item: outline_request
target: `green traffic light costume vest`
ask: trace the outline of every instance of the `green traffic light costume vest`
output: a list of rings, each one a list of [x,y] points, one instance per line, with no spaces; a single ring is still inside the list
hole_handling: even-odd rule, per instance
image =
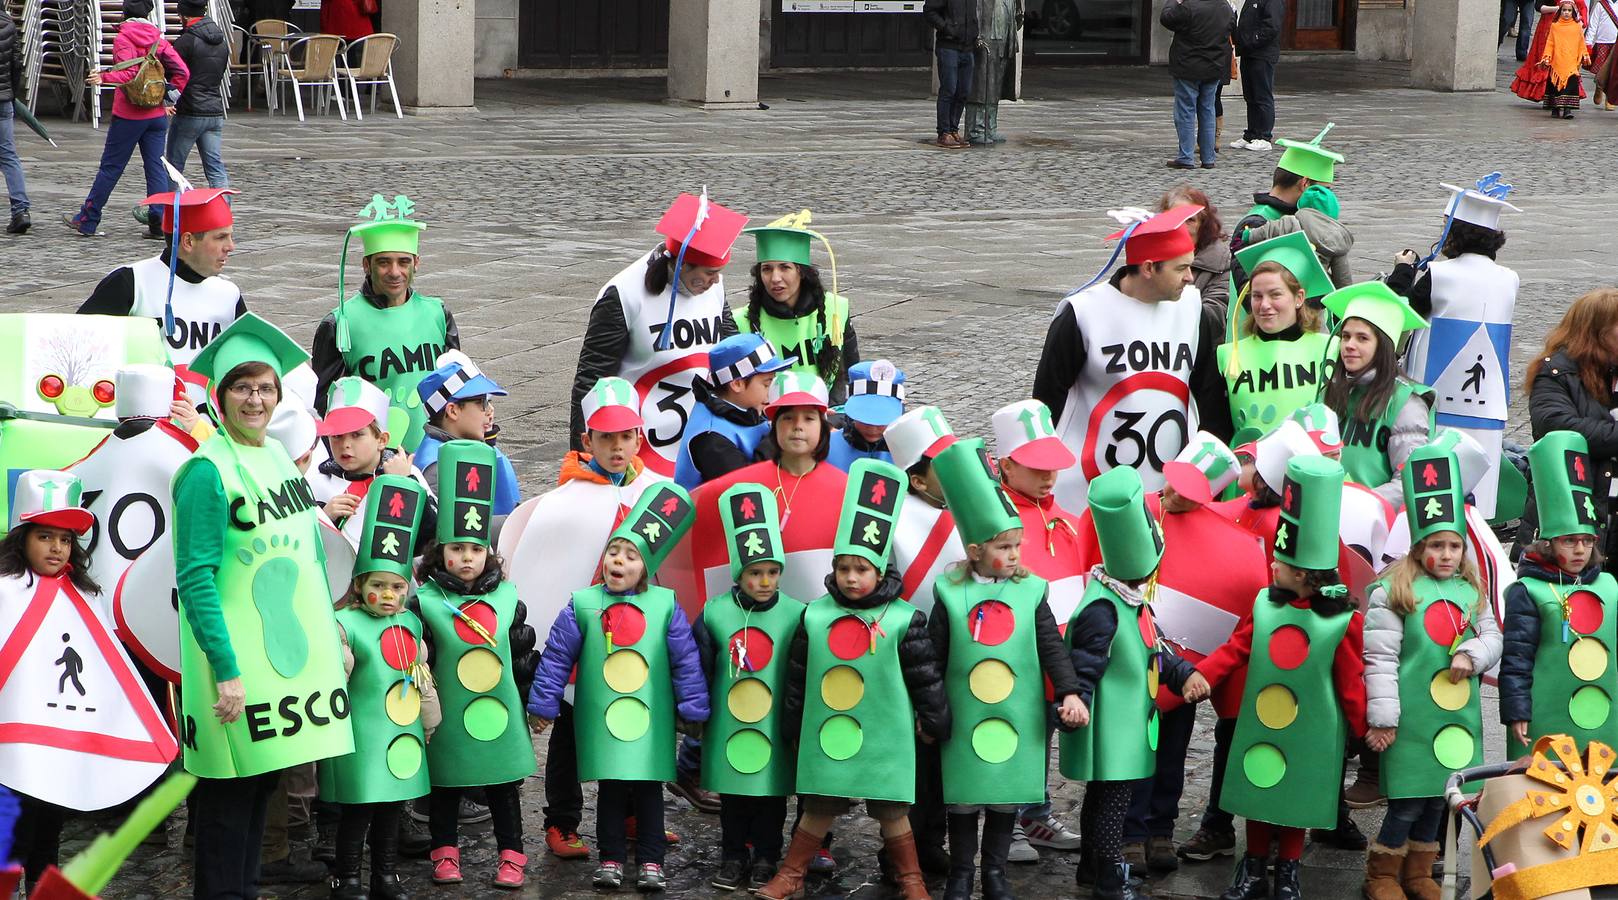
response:
[[[438,356],[444,351],[447,339],[446,315],[443,300],[412,291],[404,303],[398,307],[379,308],[357,293],[342,303],[341,315],[348,321],[351,338],[351,347],[342,353],[345,369],[371,382],[388,394],[392,405],[405,410],[410,416],[410,427],[401,444],[408,451],[413,451],[423,438],[426,413],[416,389],[423,377],[435,369]]]
[[[611,595],[598,585],[573,593],[572,606],[581,637],[574,702],[574,723],[581,781],[672,781],[675,777],[675,704],[672,671],[667,649],[667,634],[677,599],[669,589],[653,587],[640,594]]]
[[[773,606],[764,612],[747,612],[730,592],[709,599],[701,617],[716,647],[722,648],[710,682],[710,718],[704,732],[703,785],[717,793],[750,796],[786,796],[794,792],[795,757],[782,729],[780,706],[786,690],[789,649],[803,621],[805,604],[779,593]]]
[[[1349,480],[1359,484],[1374,487],[1382,485],[1394,478],[1395,471],[1388,458],[1387,449],[1395,421],[1411,396],[1421,397],[1427,401],[1427,429],[1429,437],[1433,434],[1432,389],[1400,377],[1390,394],[1388,402],[1377,418],[1369,423],[1358,422],[1351,413],[1340,416],[1344,447],[1340,458]],[[1350,393],[1347,410],[1357,409],[1365,389],[1357,386]]]
[[[950,628],[946,685],[954,725],[951,737],[941,748],[945,804],[1025,804],[1042,802],[1045,795],[1048,752],[1045,693],[1036,637],[1035,614],[1045,601],[1047,582],[1032,574],[1019,581],[979,582],[972,578],[962,584],[947,576],[935,583],[935,614],[947,615]]]
[[[1546,734],[1569,734],[1581,745],[1593,739],[1618,746],[1618,718],[1612,711],[1615,671],[1612,655],[1618,647],[1618,580],[1604,572],[1588,585],[1555,585],[1533,577],[1519,580],[1538,610],[1540,631],[1532,673],[1530,742]],[[1532,749],[1508,738],[1508,751],[1519,757]]]
[[[1441,797],[1448,777],[1456,771],[1482,764],[1482,712],[1476,676],[1452,684],[1449,677],[1452,654],[1451,643],[1440,644],[1431,637],[1427,623],[1431,615],[1439,628],[1459,631],[1454,647],[1460,646],[1478,602],[1478,594],[1466,580],[1454,577],[1441,583],[1428,576],[1414,581],[1416,609],[1404,617],[1399,667],[1399,691],[1400,707],[1397,738],[1384,755],[1382,783],[1385,795],[1391,799]]]
[[[825,594],[807,607],[803,623],[808,645],[803,717],[797,769],[797,791],[809,795],[914,802],[915,762],[912,739],[914,711],[904,680],[898,650],[916,611],[907,601],[894,599],[878,610],[847,609]]]
[[[203,778],[235,778],[256,775],[351,752],[354,748],[348,717],[350,709],[312,495],[284,449],[272,439],[260,447],[236,443],[222,431],[199,448],[174,476],[177,483],[188,467],[206,459],[217,470],[230,510],[230,523],[200,523],[200,527],[222,527],[222,552],[216,577],[220,606],[245,690],[244,713],[235,723],[222,724],[212,709],[218,698],[214,673],[184,614],[180,616],[180,635],[183,721],[181,729],[185,770]]]
[[[348,680],[355,745],[354,753],[326,761],[319,767],[321,800],[345,804],[383,803],[411,799],[428,794],[430,786],[424,748],[426,744],[421,718],[421,691],[417,678],[421,621],[408,610],[392,616],[375,616],[357,606],[337,610],[336,619],[345,631],[356,662]]]
[[[1220,345],[1216,351],[1219,370],[1225,378],[1234,429],[1238,434],[1247,429],[1256,429],[1255,437],[1269,433],[1294,411],[1315,401],[1318,391],[1329,378],[1336,352],[1326,349],[1335,342],[1324,333],[1305,332],[1293,340],[1265,340],[1255,335]],[[1240,363],[1235,372],[1230,371],[1232,353]]]
[[[1107,667],[1094,689],[1090,707],[1090,724],[1060,736],[1060,771],[1067,779],[1083,781],[1129,781],[1154,775],[1159,724],[1155,700],[1159,679],[1159,664],[1155,653],[1156,631],[1149,605],[1131,606],[1098,579],[1092,579],[1066,630],[1066,642],[1071,651],[1076,621],[1090,603],[1111,603],[1116,610],[1118,626],[1111,642]]]
[[[1241,710],[1231,746],[1220,803],[1221,808],[1236,815],[1278,825],[1302,828],[1334,828],[1343,770],[1342,752],[1348,729],[1334,687],[1332,668],[1335,652],[1352,622],[1352,609],[1327,618],[1312,610],[1271,602],[1266,589],[1254,601],[1253,644]]]
[[[417,589],[421,619],[433,636],[434,655],[431,664],[444,718],[427,749],[430,780],[435,787],[460,787],[507,783],[523,779],[536,772],[535,755],[523,718],[524,707],[513,677],[509,638],[519,598],[513,585],[504,581],[494,590],[484,595],[451,595],[431,581]]]
[[[784,358],[795,357],[797,361],[792,370],[814,375],[820,374],[816,362],[827,342],[840,350],[843,346],[848,315],[849,305],[846,297],[826,291],[824,295],[824,330],[820,324],[820,315],[807,315],[790,318],[780,318],[762,310],[759,317],[759,332],[775,349],[778,356]],[[733,314],[739,326],[750,332],[753,330],[745,308]]]

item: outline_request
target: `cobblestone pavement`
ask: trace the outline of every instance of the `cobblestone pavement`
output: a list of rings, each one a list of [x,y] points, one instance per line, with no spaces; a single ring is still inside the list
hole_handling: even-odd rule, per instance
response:
[[[251,306],[306,342],[334,300],[341,231],[373,191],[409,193],[427,223],[419,287],[451,303],[468,352],[513,393],[498,409],[507,445],[529,494],[552,482],[565,445],[568,391],[589,306],[600,284],[654,241],[650,227],[675,192],[708,186],[714,198],[763,220],[807,206],[836,245],[842,290],[853,299],[863,354],[893,358],[909,373],[914,402],[940,404],[960,431],[982,433],[995,406],[1026,395],[1048,318],[1061,294],[1087,279],[1106,259],[1107,207],[1148,204],[1182,176],[1162,166],[1173,153],[1169,76],[1159,68],[1029,70],[1024,101],[1001,113],[1009,144],[964,153],[928,148],[933,113],[924,72],[792,74],[762,80],[766,110],[711,114],[661,102],[662,83],[651,79],[480,82],[477,112],[399,120],[383,114],[352,122],[236,114],[226,130],[227,159],[238,197],[238,249],[227,273],[241,284]],[[1519,188],[1501,260],[1523,273],[1514,362],[1519,371],[1568,302],[1590,286],[1615,283],[1605,215],[1615,195],[1604,165],[1618,120],[1588,107],[1575,121],[1559,121],[1507,94],[1439,94],[1408,90],[1406,66],[1327,55],[1290,58],[1280,67],[1279,134],[1304,139],[1335,120],[1329,144],[1347,154],[1337,187],[1356,242],[1353,264],[1365,276],[1390,268],[1394,252],[1436,239],[1444,197],[1437,182],[1465,183],[1498,168]],[[76,208],[94,173],[102,134],[48,118],[61,150],[20,134],[36,225],[31,235],[0,241],[1,311],[72,310],[111,267],[156,252],[125,211],[142,196],[137,167],[115,191],[101,240],[72,238],[54,219]],[[700,895],[717,857],[717,822],[671,800],[671,826],[687,839],[670,857],[675,895]],[[1274,155],[1225,150],[1217,169],[1192,174],[1232,221],[1266,185]],[[531,855],[529,896],[585,896],[590,865],[552,861],[540,849],[537,782],[524,795]],[[180,853],[140,851],[108,897],[175,896],[190,890]],[[841,828],[842,875],[822,893],[874,897],[874,827],[859,819]],[[1355,895],[1361,856],[1310,847],[1303,882],[1312,897]],[[1025,897],[1073,897],[1071,855],[1049,854],[1047,863],[1014,872]],[[1205,721],[1193,745],[1179,837],[1189,836],[1206,794],[1212,742]],[[1218,896],[1229,872],[1223,861],[1186,870],[1157,884],[1161,896]],[[492,838],[478,825],[468,867],[478,877],[492,865]],[[1056,810],[1074,822],[1082,787],[1056,780]],[[407,866],[412,887],[435,897],[422,862]],[[1243,107],[1232,94],[1225,138],[1239,133]],[[745,262],[731,281],[733,294],[745,285]],[[1499,68],[1502,89],[1514,64],[1506,57]],[[323,891],[308,887],[282,896],[315,897]],[[1378,813],[1356,816],[1369,831]]]

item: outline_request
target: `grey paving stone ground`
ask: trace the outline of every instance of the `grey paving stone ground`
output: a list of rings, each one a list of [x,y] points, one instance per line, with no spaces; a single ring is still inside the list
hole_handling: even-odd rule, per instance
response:
[[[234,115],[226,131],[227,159],[239,197],[236,253],[229,268],[253,307],[305,342],[336,299],[337,252],[343,229],[373,191],[408,193],[428,223],[419,288],[451,303],[470,354],[513,392],[498,408],[507,445],[529,494],[553,482],[566,441],[567,394],[589,305],[601,283],[654,241],[650,227],[675,192],[708,186],[714,198],[763,220],[806,206],[836,243],[841,287],[852,298],[863,351],[895,360],[909,373],[913,400],[941,405],[960,432],[983,432],[992,409],[1027,393],[1044,330],[1058,297],[1088,278],[1106,258],[1107,208],[1148,204],[1181,177],[1162,165],[1173,153],[1169,79],[1162,69],[1029,70],[1024,100],[1001,113],[1009,144],[965,153],[929,149],[932,115],[924,72],[796,74],[764,78],[765,110],[710,114],[662,102],[660,80],[520,81],[479,83],[476,113],[418,119],[313,117],[305,124],[257,112]],[[1436,239],[1444,197],[1437,182],[1465,183],[1498,168],[1519,188],[1502,261],[1523,273],[1514,358],[1518,371],[1571,299],[1592,286],[1614,284],[1609,217],[1615,198],[1607,164],[1618,119],[1590,108],[1565,123],[1507,94],[1436,94],[1408,90],[1402,64],[1363,64],[1334,55],[1286,60],[1280,71],[1279,134],[1306,139],[1330,119],[1338,124],[1328,143],[1349,155],[1337,185],[1346,223],[1357,235],[1353,264],[1366,275],[1390,268],[1394,252]],[[20,136],[37,226],[28,237],[0,241],[1,311],[72,310],[114,266],[156,252],[126,211],[143,193],[134,169],[115,192],[101,240],[75,239],[53,220],[80,203],[95,170],[103,134],[49,119],[61,150]],[[687,839],[670,857],[675,896],[701,895],[717,858],[717,821],[670,800],[671,826]],[[1191,174],[1232,221],[1266,185],[1275,155],[1223,151],[1217,170]],[[540,850],[538,777],[524,791],[531,859],[528,896],[586,897],[590,865],[552,861]],[[106,895],[119,898],[185,895],[190,885],[176,835],[165,853],[143,848]],[[872,824],[852,819],[839,830],[843,874],[821,894],[876,897]],[[1310,847],[1303,882],[1311,898],[1357,895],[1361,856]],[[1179,837],[1189,837],[1206,797],[1212,720],[1202,722],[1191,750]],[[1016,869],[1023,897],[1073,897],[1071,856],[1048,853],[1043,865]],[[1187,869],[1156,884],[1160,896],[1217,897],[1230,868],[1222,862]],[[488,894],[471,883],[457,892],[427,885],[425,863],[411,862],[405,872],[422,897]],[[481,879],[494,857],[487,826],[476,826],[467,871]],[[1053,780],[1057,810],[1073,822],[1083,786]],[[1239,98],[1231,97],[1225,139],[1238,135],[1243,117]],[[276,890],[278,896],[315,897],[324,889]],[[78,847],[93,823],[80,822],[68,849]],[[745,265],[737,265],[731,291],[745,290]],[[1369,832],[1379,814],[1356,815]],[[1501,60],[1502,88],[1515,63]]]

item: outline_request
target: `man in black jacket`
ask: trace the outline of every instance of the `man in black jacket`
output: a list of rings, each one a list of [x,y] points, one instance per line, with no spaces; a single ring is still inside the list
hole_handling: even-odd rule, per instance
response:
[[[1275,115],[1274,88],[1275,68],[1279,61],[1280,39],[1285,13],[1283,0],[1245,0],[1235,30],[1235,48],[1240,60],[1241,83],[1247,110],[1247,124],[1242,137],[1230,144],[1236,149],[1271,150]]]
[[[958,133],[973,79],[974,54],[980,44],[979,20],[976,0],[925,0],[924,12],[928,25],[935,30],[935,46],[939,82],[937,100],[937,146],[948,149],[961,149],[970,146]]]
[[[13,126],[13,99],[22,97],[23,71],[20,31],[7,10],[0,8],[0,172],[3,172],[10,203],[10,221],[6,230],[12,234],[22,234],[30,228],[29,206],[21,163],[15,149]]]
[[[1174,34],[1169,55],[1169,68],[1175,84],[1174,120],[1178,138],[1178,156],[1167,164],[1170,168],[1189,169],[1194,167],[1193,149],[1200,146],[1202,168],[1213,168],[1215,164],[1215,95],[1229,68],[1231,48],[1229,39],[1237,19],[1224,0],[1173,0],[1165,5],[1160,15],[1160,23]]]
[[[230,49],[225,33],[219,25],[206,16],[206,0],[180,0],[179,11],[185,21],[182,33],[174,42],[174,47],[189,68],[191,77],[178,101],[168,134],[166,156],[175,169],[182,171],[193,146],[198,147],[208,187],[228,187],[229,179],[222,157],[222,133],[225,109],[221,88],[230,60]]]

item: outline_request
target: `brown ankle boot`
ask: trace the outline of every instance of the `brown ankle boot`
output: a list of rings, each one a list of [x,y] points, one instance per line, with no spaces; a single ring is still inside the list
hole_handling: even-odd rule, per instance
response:
[[[908,832],[903,835],[885,840],[885,845],[895,876],[903,900],[930,900],[930,895],[921,871],[913,832]]]
[[[1439,845],[1435,842],[1412,842],[1407,845],[1407,852],[1402,867],[1400,879],[1404,892],[1410,900],[1440,900],[1441,890],[1437,882],[1432,876],[1432,868],[1438,855]]]
[[[1374,842],[1368,849],[1365,881],[1361,892],[1365,900],[1406,900],[1399,878],[1406,855],[1406,847],[1393,849]]]
[[[803,896],[803,882],[809,864],[820,847],[823,839],[798,828],[794,831],[786,854],[773,879],[754,893],[765,900],[786,900]],[[911,861],[915,861],[914,846],[912,842]]]

